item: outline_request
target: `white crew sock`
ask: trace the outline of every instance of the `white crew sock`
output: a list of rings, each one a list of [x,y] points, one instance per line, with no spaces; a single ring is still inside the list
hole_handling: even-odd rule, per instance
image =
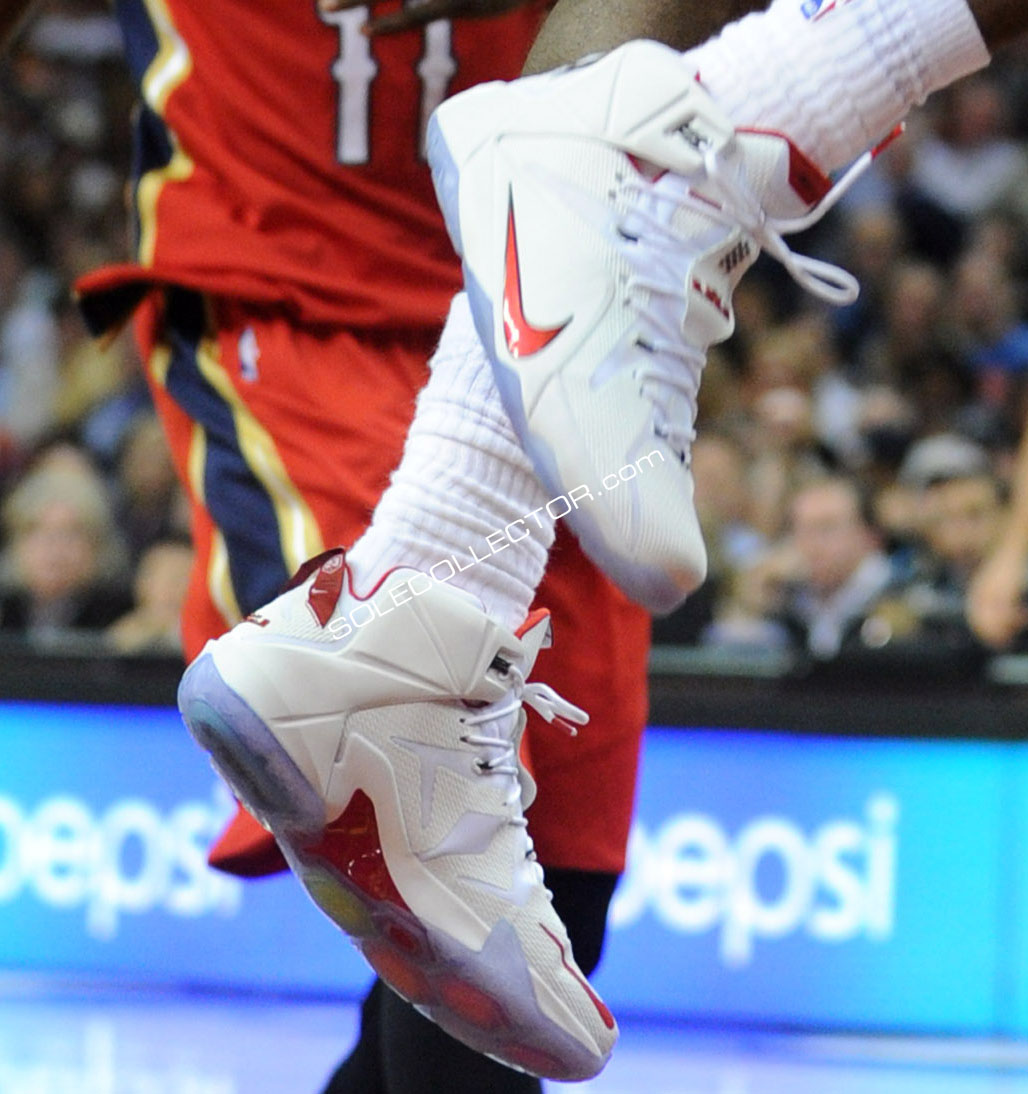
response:
[[[774,130],[785,134],[824,171],[835,171],[884,138],[909,111],[934,91],[987,64],[990,56],[965,0],[821,0],[775,0],[767,11],[743,18],[685,56],[713,97],[738,125]]]
[[[465,293],[454,298],[438,350],[431,361],[431,377],[420,395],[402,459],[373,514],[372,525],[348,554],[357,592],[366,592],[383,573],[396,566],[413,566],[476,595],[493,618],[513,629],[523,622],[542,576],[554,534],[554,519],[546,512],[547,497],[517,439],[501,403],[484,350],[474,327]]]

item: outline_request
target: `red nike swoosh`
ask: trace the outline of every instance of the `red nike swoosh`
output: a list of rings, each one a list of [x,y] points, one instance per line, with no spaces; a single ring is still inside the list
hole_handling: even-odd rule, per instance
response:
[[[524,358],[539,352],[564,330],[570,320],[559,327],[550,329],[538,328],[529,323],[523,312],[519,259],[512,196],[509,207],[505,265],[505,276],[503,298],[503,317],[505,334],[508,350],[513,358]]]

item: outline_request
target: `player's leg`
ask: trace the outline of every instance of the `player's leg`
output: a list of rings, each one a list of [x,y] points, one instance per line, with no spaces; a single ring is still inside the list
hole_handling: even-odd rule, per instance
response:
[[[493,612],[498,614],[511,609],[511,602],[516,595],[520,587],[526,584],[524,573],[512,573],[508,571],[503,574],[504,581],[500,582],[502,589],[497,601],[490,607]],[[465,585],[469,580],[472,584],[480,582],[491,589],[494,584],[486,579],[492,574],[493,564],[490,556],[476,563],[472,570],[474,576],[469,579],[462,572],[460,583]],[[420,552],[419,561],[424,563],[430,555],[432,538],[436,529],[422,527],[417,528],[414,538],[417,547]],[[305,591],[309,599],[315,596],[321,596],[328,578],[323,569],[318,575],[312,575],[300,595]],[[492,494],[487,491],[482,491],[473,498],[488,507]],[[365,573],[372,573],[374,569],[374,557],[370,559],[366,558],[362,561],[361,571]],[[504,505],[499,507],[507,511],[503,514],[508,516],[512,495],[503,494]],[[459,496],[464,500],[459,490],[464,484],[457,482],[449,497]],[[503,526],[503,531],[516,526],[516,522],[523,518],[516,518]],[[494,533],[485,533],[479,523],[475,530],[476,536],[484,533],[487,538]],[[503,544],[502,539],[496,543],[500,550],[507,552],[509,548]],[[475,505],[476,520],[481,521],[481,509]],[[474,443],[465,438],[463,444],[474,447]],[[450,540],[443,536],[443,546],[449,546]],[[440,435],[439,442],[444,443],[447,437]],[[338,595],[333,607],[339,607]],[[490,448],[488,453],[490,457],[495,455]],[[321,577],[325,579],[319,587],[318,584]],[[525,656],[524,662],[527,666],[529,658]],[[336,616],[329,616],[329,622],[333,620]],[[517,468],[519,476],[522,469]],[[497,534],[502,530],[496,528]],[[510,643],[505,637],[504,642]],[[511,463],[515,462],[512,456]],[[490,481],[486,475],[486,481]]]
[[[527,816],[556,911],[566,926],[580,969],[589,976],[601,957],[608,905],[618,876],[623,869],[633,803],[638,757],[647,704],[646,668],[649,645],[649,616],[604,579],[582,554],[572,536],[559,530],[537,603],[551,608],[558,645],[540,654],[540,674],[582,705],[591,705],[592,696],[603,695],[603,705],[576,739],[530,724],[526,741],[539,793]],[[363,1010],[361,1038],[354,1053],[336,1072],[323,1094],[360,1094],[364,1089],[369,1041],[380,1050],[387,1094],[429,1094],[442,1088],[457,1094],[476,1094],[483,1090],[504,1094],[538,1091],[537,1082],[465,1049],[392,993],[378,997],[379,1005],[366,1032],[368,1007]]]
[[[772,253],[804,287],[833,303],[852,299],[858,287],[846,273],[792,254],[782,238],[825,210],[832,187],[823,171],[836,169],[885,136],[910,107],[938,87],[987,62],[987,50],[965,0],[851,0],[847,4],[778,2],[731,25],[720,36],[685,54],[653,43],[633,42],[593,62],[507,84],[486,84],[445,102],[435,116],[429,144],[440,199],[463,263],[473,312],[515,430],[551,497],[588,488],[587,499],[567,517],[588,552],[633,598],[667,611],[702,580],[707,560],[693,509],[689,458],[698,390],[707,347],[732,332],[731,291],[762,248]],[[636,479],[626,490],[607,489],[626,475]]]
[[[558,0],[537,37],[525,66],[525,74],[545,72],[592,54],[607,52],[629,41],[640,39],[659,41],[680,50],[696,46],[718,32],[727,23],[766,6],[766,0],[712,0],[706,3],[684,2],[680,0],[634,0],[630,3],[612,4],[605,0]]]
[[[549,719],[582,716],[546,686],[524,682],[549,629],[545,619],[535,614],[516,635],[510,625],[525,616],[545,560],[547,519],[542,491],[532,534],[523,521],[524,479],[535,481],[492,395],[470,320],[458,301],[398,469],[349,565],[338,554],[317,559],[292,588],[210,647],[187,671],[179,696],[187,722],[251,810],[269,824],[311,895],[355,940],[378,973],[466,1043],[528,1071],[564,1078],[582,1077],[602,1067],[616,1036],[616,1025],[575,965],[565,929],[549,904],[522,817],[524,782],[516,759],[526,702]],[[479,570],[490,612],[458,588]],[[451,422],[455,405],[465,408],[464,417]]]
[[[260,536],[255,526],[248,538],[215,523],[209,505],[225,524],[225,512],[262,513],[257,519],[269,524],[272,492],[279,500],[291,492],[304,499],[323,541],[350,542],[363,530],[370,509],[399,459],[416,392],[427,374],[429,341],[357,339],[341,332],[330,346],[292,325],[264,319],[253,311],[183,293],[171,295],[162,314],[149,307],[143,326],[144,356],[157,365],[150,375],[180,470],[192,493],[199,562],[186,614],[191,655],[235,621],[236,608],[219,610],[211,591],[219,586],[210,556],[223,549],[227,586],[218,599],[247,612],[274,596],[296,559],[287,560],[281,545],[302,528],[294,516],[279,517],[275,536]],[[362,1008],[360,1038],[336,1082],[352,1094],[408,1089],[396,1076],[386,1088],[386,1072],[399,1040],[405,1044],[404,1059],[433,1060],[428,1088],[519,1094],[539,1089],[538,1082],[477,1054],[446,1035],[377,982]],[[250,838],[232,860],[233,872],[268,873],[268,839]],[[266,587],[254,592],[232,586],[233,559],[244,549],[247,573],[266,573]],[[280,471],[274,491],[268,488],[269,467]]]

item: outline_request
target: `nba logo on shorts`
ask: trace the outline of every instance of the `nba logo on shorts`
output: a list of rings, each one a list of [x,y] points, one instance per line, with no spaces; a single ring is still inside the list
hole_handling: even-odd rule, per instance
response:
[[[247,327],[240,336],[238,346],[238,355],[241,378],[250,383],[256,382],[258,378],[258,363],[260,356],[260,350],[255,332],[252,327]]]
[[[814,18],[819,12],[823,5],[824,0],[804,0],[801,6],[801,11],[805,19],[810,20]]]

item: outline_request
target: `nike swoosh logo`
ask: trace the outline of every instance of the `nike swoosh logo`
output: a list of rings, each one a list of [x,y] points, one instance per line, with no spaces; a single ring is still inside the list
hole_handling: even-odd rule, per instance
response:
[[[525,317],[523,309],[519,258],[512,195],[509,200],[507,237],[505,259],[505,275],[503,295],[503,320],[507,347],[512,357],[523,358],[534,355],[543,349],[566,328],[570,320],[556,328],[541,328],[533,326]]]

